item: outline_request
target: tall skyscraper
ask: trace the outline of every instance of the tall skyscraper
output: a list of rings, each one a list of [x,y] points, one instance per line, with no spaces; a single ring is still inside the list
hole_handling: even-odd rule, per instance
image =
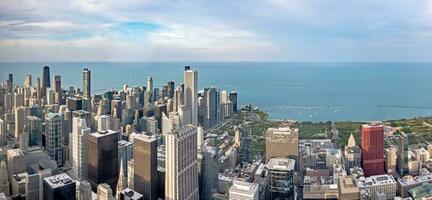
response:
[[[18,141],[19,140],[20,134],[24,131],[24,127],[26,120],[26,116],[28,111],[29,110],[25,108],[27,107],[17,107],[15,110],[15,137]]]
[[[153,98],[154,98],[153,91],[153,79],[152,77],[148,77],[147,84],[147,94],[148,94],[147,96],[150,102],[152,102]]]
[[[72,133],[71,138],[72,136],[72,149],[71,147],[72,155],[72,170],[73,174],[78,181],[83,181],[87,179],[88,175],[88,136],[91,132],[91,129],[87,127],[85,119],[77,117],[73,117],[73,126]]]
[[[76,198],[76,185],[75,181],[70,178],[67,174],[63,173],[61,174],[56,175],[49,177],[47,177],[43,179],[43,199],[46,200],[59,200],[57,199],[66,200],[75,200]]]
[[[229,99],[232,103],[233,107],[233,111],[236,112],[237,112],[237,92],[235,91],[231,91],[229,94]]]
[[[198,178],[197,157],[197,137],[196,128],[191,125],[187,125],[182,129],[173,131],[173,132],[166,134],[165,179],[165,199],[169,200],[178,199],[182,199],[199,200]]]
[[[63,142],[62,127],[62,117],[60,113],[48,113],[45,118],[45,133],[46,149],[51,158],[52,159],[56,161],[58,165],[62,166],[63,157],[62,140]]]
[[[59,75],[55,75],[53,81],[53,88],[54,92],[59,92],[57,93],[61,92],[61,76]]]
[[[42,85],[41,92],[42,90],[42,96],[45,96],[46,92],[46,88],[47,88],[51,87],[50,80],[50,70],[49,66],[44,66],[43,68]]]
[[[88,68],[84,68],[83,73],[83,97],[89,100],[90,98],[91,100],[91,72]]]
[[[121,159],[120,162],[120,167],[118,179],[116,189],[116,199],[120,199],[120,195],[122,190],[126,189],[127,185],[126,186],[127,182],[126,177],[124,173],[123,165],[123,161]]]
[[[8,93],[12,93],[13,91],[13,74],[9,74],[8,76],[7,85],[7,91]]]
[[[362,157],[363,169],[366,176],[370,176],[384,174],[384,160],[383,156],[384,152],[384,125],[371,124],[373,125],[362,125],[362,136],[361,141]]]
[[[408,137],[409,136],[404,133],[401,133],[399,136],[399,145],[397,161],[397,169],[400,176],[403,176],[408,174],[409,173],[408,160],[408,148],[409,142]]]
[[[198,72],[193,70],[188,66],[185,67],[184,76],[184,99],[185,105],[188,109],[189,115],[185,115],[186,117],[190,117],[190,120],[183,120],[186,121],[190,121],[192,125],[198,126]]]
[[[134,137],[133,147],[134,145],[134,152],[133,154],[134,158],[134,162],[137,163],[134,167],[134,190],[144,195],[144,200],[153,200],[157,199],[157,140],[155,137],[144,135],[138,135]]]
[[[208,88],[204,89],[204,94],[206,101],[206,109],[204,113],[204,120],[203,118],[204,124],[202,125],[206,128],[214,127],[217,123],[219,106],[218,108],[219,103],[219,99],[217,93],[217,89],[213,87],[212,88]]]
[[[291,159],[283,158],[271,158],[267,165],[270,181],[269,187],[271,199],[294,199],[294,179],[293,177],[295,164],[295,160]]]
[[[96,189],[96,185],[103,183],[107,183],[110,185],[112,190],[115,190],[115,183],[117,182],[118,170],[118,132],[111,130],[97,132],[89,134],[88,145],[88,179],[91,184],[93,189]]]

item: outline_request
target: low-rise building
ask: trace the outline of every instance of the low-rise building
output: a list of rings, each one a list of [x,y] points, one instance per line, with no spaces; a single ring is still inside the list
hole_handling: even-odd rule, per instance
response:
[[[356,180],[357,186],[359,187],[360,193],[360,199],[370,198],[371,199],[377,199],[377,194],[380,193],[384,193],[387,200],[388,199],[393,199],[396,195],[396,182],[392,175],[384,174],[383,175],[379,175],[371,176],[366,178],[362,177]]]

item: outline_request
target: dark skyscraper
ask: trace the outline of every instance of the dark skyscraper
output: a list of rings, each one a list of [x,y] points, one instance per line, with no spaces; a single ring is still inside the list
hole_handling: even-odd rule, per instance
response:
[[[158,195],[157,190],[157,142],[156,138],[149,136],[145,135],[141,135],[134,138],[134,151],[133,149],[134,162],[137,163],[134,167],[134,189],[138,192],[144,195],[145,200],[156,200]]]
[[[167,93],[168,91],[168,96],[169,98],[173,98],[175,89],[175,85],[174,81],[168,81],[167,86],[168,84],[168,89]]]
[[[10,93],[12,92],[13,88],[13,74],[9,74],[7,82],[8,86],[7,84],[7,92]]]
[[[88,68],[84,68],[83,73],[83,97],[87,99],[90,99],[91,97],[91,72]]]
[[[50,80],[50,71],[49,66],[44,66],[43,69],[43,75],[42,79],[43,77],[42,84],[42,93],[44,97],[46,93],[46,88],[51,87]]]
[[[204,113],[204,122],[203,126],[206,128],[212,127],[213,126],[217,124],[218,120],[218,100],[219,102],[218,96],[217,89],[213,87],[212,88],[208,88],[204,89],[204,97],[206,100],[206,109]]]
[[[76,198],[76,186],[75,181],[70,178],[67,174],[63,173],[61,174],[60,174],[49,177],[43,179],[43,199],[46,200],[55,200],[59,199],[66,200],[75,200]]]
[[[384,125],[377,125],[362,125],[362,134],[361,143],[362,155],[363,169],[366,176],[370,176],[384,174],[384,160],[383,156],[384,152]]]
[[[112,190],[115,191],[115,185],[117,181],[117,177],[119,172],[118,159],[118,132],[111,130],[107,130],[93,133],[88,136],[88,179],[92,186],[93,190],[96,190],[97,185],[103,183],[109,184]]]
[[[53,81],[53,88],[55,92],[61,92],[61,76],[59,75],[55,75]]]
[[[235,91],[233,91],[229,93],[229,99],[232,103],[233,107],[233,112],[237,112],[237,92]]]

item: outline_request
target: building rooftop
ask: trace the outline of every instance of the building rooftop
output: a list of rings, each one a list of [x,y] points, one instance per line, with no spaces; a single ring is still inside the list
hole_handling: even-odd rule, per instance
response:
[[[51,112],[47,114],[47,116],[48,118],[61,117],[61,114],[59,113],[55,113]]]
[[[399,184],[403,187],[412,185],[416,185],[420,183],[427,182],[431,182],[432,180],[432,174],[426,174],[428,175],[424,175],[415,177],[409,176],[405,176],[401,178],[398,179]]]
[[[135,134],[134,140],[138,140],[146,142],[153,142],[157,140],[156,137],[143,134],[137,134],[136,136]]]
[[[295,160],[286,158],[272,158],[271,160],[270,158],[268,165],[267,163],[267,168],[271,170],[281,170],[290,171],[294,169],[295,164]]]
[[[63,186],[71,184],[75,182],[65,173],[61,173],[63,174],[60,174],[49,177],[44,178],[44,180],[50,187],[54,189],[55,188],[63,187]]]
[[[282,127],[278,127],[280,128],[269,128],[268,127],[267,132],[272,132],[274,134],[287,134],[298,133],[298,128]]]
[[[396,182],[392,175],[384,174],[383,175],[379,175],[367,177],[368,178],[360,177],[360,178],[356,180],[358,187],[367,187],[371,186],[380,185],[395,184]]]
[[[350,176],[340,176],[338,180],[339,182],[339,186],[341,194],[342,193],[359,193],[359,189],[355,183],[354,179]]]
[[[100,131],[89,134],[95,137],[100,137],[112,134],[116,134],[119,132],[112,130],[102,130],[104,131]]]
[[[121,193],[126,196],[130,198],[131,199],[138,199],[143,198],[143,195],[129,188],[127,188],[123,190],[122,189]]]
[[[235,180],[234,179],[233,184],[230,189],[230,194],[231,192],[244,193],[255,193],[256,190],[258,190],[258,184],[254,183],[252,183],[244,181]]]

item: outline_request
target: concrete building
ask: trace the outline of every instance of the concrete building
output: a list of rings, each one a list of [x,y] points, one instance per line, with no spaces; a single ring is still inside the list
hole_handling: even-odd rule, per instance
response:
[[[246,182],[244,181],[234,180],[232,185],[229,190],[229,200],[258,200],[258,186],[259,188],[258,184],[254,183]]]
[[[63,139],[62,130],[62,117],[60,113],[48,113],[45,118],[45,133],[46,149],[51,159],[55,160],[59,166],[63,166],[63,152],[62,143]]]
[[[0,193],[4,193],[6,197],[7,196],[10,196],[10,186],[8,178],[8,173],[6,163],[5,161],[1,161],[0,166]]]
[[[25,157],[23,151],[19,149],[11,149],[7,151],[7,160],[8,178],[10,183],[11,181],[12,175],[16,174],[23,173],[27,170],[26,165],[27,167]]]
[[[270,181],[269,185],[270,197],[272,199],[294,199],[294,176],[295,160],[286,158],[273,158],[268,161],[267,167]]]
[[[118,200],[144,200],[144,199],[143,195],[129,188],[127,188],[122,191],[121,190],[120,197]]]
[[[46,200],[55,200],[59,199],[66,200],[75,200],[76,198],[76,188],[75,181],[72,180],[67,174],[63,173],[61,174],[60,174],[44,178],[43,181],[43,199]]]
[[[387,200],[388,199],[393,199],[396,195],[396,182],[392,175],[382,174],[384,175],[379,175],[371,176],[366,178],[362,177],[361,177],[355,181],[360,191],[360,198],[363,199],[368,198],[373,199],[377,199],[377,195],[380,193],[384,193]]]
[[[359,146],[357,145],[356,144],[353,134],[351,134],[348,141],[348,145],[344,148],[344,154],[345,168],[348,169],[356,167],[361,167],[361,150]]]
[[[153,200],[157,199],[157,151],[157,139],[154,137],[140,134],[134,137],[134,162],[140,164],[134,165],[134,190],[142,194],[146,200]]]
[[[388,174],[392,174],[394,175],[397,171],[396,172],[397,160],[397,147],[392,146],[385,150],[386,157],[385,162],[386,171]]]
[[[97,184],[106,183],[110,185],[112,190],[116,189],[115,188],[115,183],[117,182],[118,168],[118,131],[109,130],[105,131],[92,133],[89,135],[88,146],[88,180],[91,184],[93,189],[96,189]]]
[[[176,199],[185,199],[198,200],[199,198],[198,178],[197,155],[197,144],[196,127],[189,125],[180,130],[176,130],[170,133],[166,134],[166,143],[165,176],[165,199],[171,200]]]
[[[359,189],[356,184],[355,179],[351,176],[339,176],[338,179],[339,195],[339,199],[348,200],[359,200],[360,198],[360,193]]]
[[[281,128],[271,128],[267,129],[266,134],[266,151],[265,153],[266,163],[272,158],[283,157],[287,157],[292,159],[297,160],[299,155],[299,140],[298,129],[287,127]]]
[[[111,128],[111,116],[107,115],[100,115],[97,120],[97,130],[99,131],[103,131],[110,130]]]

